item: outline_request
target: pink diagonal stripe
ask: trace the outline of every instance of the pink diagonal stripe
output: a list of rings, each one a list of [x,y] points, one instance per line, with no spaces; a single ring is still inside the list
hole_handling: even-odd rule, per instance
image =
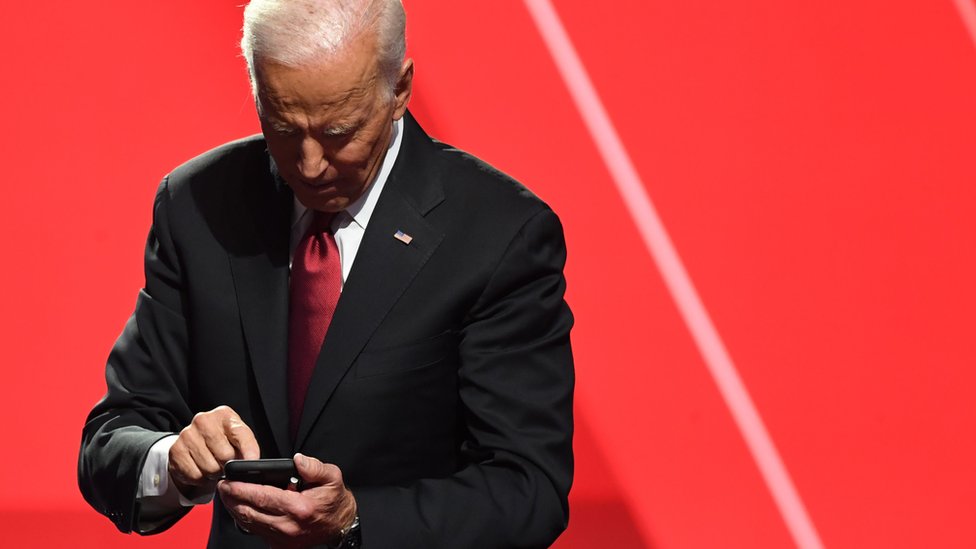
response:
[[[976,46],[976,7],[971,0],[954,0],[954,2],[973,42],[974,46]]]
[[[549,0],[524,0],[587,127],[607,167],[697,346],[730,411],[797,546],[804,549],[819,549],[823,547],[817,532],[771,439],[758,412],[671,241],[666,230],[567,33]]]

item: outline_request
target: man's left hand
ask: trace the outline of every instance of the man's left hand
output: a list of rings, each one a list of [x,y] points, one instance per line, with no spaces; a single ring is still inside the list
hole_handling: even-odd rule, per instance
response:
[[[357,513],[356,501],[352,493],[345,487],[339,467],[297,453],[293,459],[304,484],[303,491],[283,490],[270,486],[232,481],[221,481],[217,488],[224,505],[241,528],[264,539],[273,547],[292,548],[305,547],[324,543],[334,547],[341,539],[341,531],[352,524]]]

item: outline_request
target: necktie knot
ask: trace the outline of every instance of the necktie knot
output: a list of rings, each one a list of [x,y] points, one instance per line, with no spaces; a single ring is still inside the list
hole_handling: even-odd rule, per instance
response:
[[[327,232],[331,232],[331,224],[338,212],[324,212],[316,210],[313,214],[312,222],[309,230],[314,234],[321,234]]]

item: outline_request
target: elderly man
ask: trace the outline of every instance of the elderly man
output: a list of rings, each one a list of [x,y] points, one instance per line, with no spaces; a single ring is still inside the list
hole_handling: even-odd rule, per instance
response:
[[[182,165],[164,179],[156,196],[145,258],[146,285],[106,364],[107,395],[94,407],[84,428],[78,479],[85,499],[123,530],[151,534],[168,528],[195,504],[215,500],[210,547],[536,547],[549,545],[567,525],[571,464],[573,365],[569,340],[572,316],[563,299],[565,247],[557,216],[523,186],[471,156],[429,138],[407,112],[415,66],[405,57],[404,16],[399,0],[255,0],[246,7],[242,48],[250,73],[263,134],[224,145]],[[292,457],[304,487],[284,489],[256,483],[221,480],[224,463],[234,458]]]

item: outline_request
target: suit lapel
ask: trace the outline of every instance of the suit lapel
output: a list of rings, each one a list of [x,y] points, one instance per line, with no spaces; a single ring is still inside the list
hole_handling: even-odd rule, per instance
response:
[[[371,218],[323,344],[307,394],[295,447],[300,448],[332,394],[376,329],[439,245],[444,236],[425,219],[425,215],[444,199],[443,190],[435,173],[425,168],[430,140],[408,114],[405,124],[405,135],[397,161]],[[408,244],[394,237],[399,230],[413,238]]]
[[[243,195],[251,222],[241,229],[248,233],[249,241],[257,244],[256,248],[245,253],[231,253],[230,260],[245,338],[259,394],[280,455],[284,455],[291,447],[288,435],[287,380],[287,354],[289,243],[292,194],[280,181],[276,181],[273,166],[271,174],[247,187]],[[268,173],[266,164],[262,169]]]

